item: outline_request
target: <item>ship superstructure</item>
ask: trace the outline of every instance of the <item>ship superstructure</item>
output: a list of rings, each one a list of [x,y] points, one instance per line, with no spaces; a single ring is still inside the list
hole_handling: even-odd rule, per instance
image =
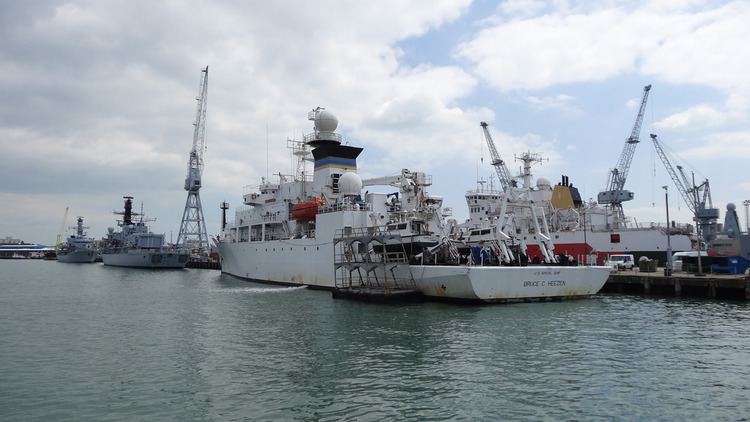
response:
[[[188,259],[188,254],[186,250],[176,248],[165,244],[164,234],[152,233],[146,223],[153,220],[146,219],[143,213],[133,213],[132,204],[133,197],[125,196],[124,212],[114,212],[124,217],[117,221],[120,231],[116,231],[113,227],[108,228],[108,233],[103,240],[102,259],[104,264],[113,266],[147,268],[184,268]],[[139,217],[137,222],[133,217]]]

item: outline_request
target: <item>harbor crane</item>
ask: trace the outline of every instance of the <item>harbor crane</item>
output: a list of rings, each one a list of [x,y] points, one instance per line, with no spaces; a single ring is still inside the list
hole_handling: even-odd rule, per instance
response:
[[[210,248],[205,223],[199,192],[202,185],[201,180],[204,164],[203,157],[206,147],[206,118],[208,75],[208,65],[201,72],[201,79],[197,101],[197,109],[194,124],[194,132],[192,146],[189,156],[187,172],[184,188],[188,193],[177,241],[177,245],[191,250],[201,256],[208,254]]]
[[[484,135],[486,141],[491,155],[492,161],[491,163],[497,172],[498,178],[504,192],[508,193],[511,187],[516,187],[516,182],[511,175],[510,172],[505,163],[500,156],[497,150],[492,137],[488,129],[488,123],[484,122],[480,122]]]
[[[658,155],[674,183],[688,207],[694,215],[693,219],[696,223],[698,228],[698,235],[704,242],[708,242],[712,238],[716,231],[717,220],[719,217],[719,210],[713,207],[712,203],[709,183],[708,178],[696,186],[694,173],[690,181],[685,174],[682,166],[676,165],[677,171],[675,171],[656,134],[650,134],[653,144]]]
[[[634,199],[634,193],[623,188],[625,184],[637,144],[641,141],[639,140],[645,108],[651,87],[651,84],[644,86],[641,103],[630,136],[625,140],[625,144],[617,164],[609,173],[606,191],[599,192],[597,200],[599,204],[611,206],[613,215],[612,228],[617,229],[625,225],[625,219],[622,207],[622,202],[628,201]]]

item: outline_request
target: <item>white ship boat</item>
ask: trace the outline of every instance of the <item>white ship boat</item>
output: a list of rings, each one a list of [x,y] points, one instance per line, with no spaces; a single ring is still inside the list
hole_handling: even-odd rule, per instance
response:
[[[123,219],[117,222],[122,231],[117,232],[112,226],[108,230],[108,234],[103,240],[104,245],[101,254],[104,265],[127,267],[150,268],[185,268],[188,258],[187,251],[165,245],[164,235],[151,232],[146,224],[147,221],[142,213],[138,214],[132,212],[132,197],[126,195],[124,212],[118,212],[114,214],[123,215]],[[132,220],[135,215],[140,216],[139,221]]]
[[[331,112],[317,107],[307,117],[314,122],[314,132],[305,136],[303,141],[287,141],[297,160],[297,172],[293,175],[278,174],[279,182],[273,183],[264,179],[259,186],[247,188],[241,206],[216,240],[221,256],[222,272],[256,281],[336,289],[360,287],[401,288],[415,289],[430,297],[482,301],[515,300],[585,296],[596,293],[603,285],[609,274],[609,268],[550,266],[527,267],[500,266],[497,260],[477,260],[468,255],[462,256],[449,237],[450,228],[445,224],[442,198],[428,194],[431,178],[423,173],[404,170],[399,175],[363,180],[356,173],[356,159],[363,149],[342,144],[341,136],[335,132],[338,122]],[[398,188],[394,193],[361,192],[364,187],[386,185]],[[313,177],[309,177],[306,166],[312,160],[314,169]],[[503,247],[505,242],[495,242],[494,246]]]
[[[56,254],[58,262],[69,263],[92,263],[95,261],[97,252],[96,244],[94,239],[86,236],[84,229],[86,229],[83,224],[83,217],[77,217],[76,234],[69,237],[58,249]]]

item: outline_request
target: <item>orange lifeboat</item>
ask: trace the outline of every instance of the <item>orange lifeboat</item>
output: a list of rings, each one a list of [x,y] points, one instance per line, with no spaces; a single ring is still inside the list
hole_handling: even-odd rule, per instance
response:
[[[323,203],[322,199],[318,198],[314,198],[314,199],[298,203],[293,205],[291,213],[293,218],[299,221],[308,221],[314,219],[318,211],[319,206]]]

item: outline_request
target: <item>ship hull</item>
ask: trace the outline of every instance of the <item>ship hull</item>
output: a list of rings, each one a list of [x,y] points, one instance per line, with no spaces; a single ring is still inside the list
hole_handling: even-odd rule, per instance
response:
[[[410,269],[417,287],[425,296],[437,299],[445,299],[490,302],[516,301],[538,299],[542,300],[549,299],[585,297],[595,294],[601,290],[610,273],[610,267],[576,266],[578,267],[548,266],[508,267],[502,266],[419,266],[411,265]]]
[[[603,286],[610,272],[610,267],[587,267],[536,266],[518,267],[492,266],[434,266],[408,265],[401,267],[399,277],[403,279],[413,278],[417,289],[427,297],[439,299],[492,302],[520,300],[582,297],[597,293]],[[333,248],[331,243],[317,244],[314,239],[296,239],[287,241],[219,243],[222,265],[222,272],[245,279],[262,282],[290,285],[307,285],[313,287],[329,289],[335,288],[335,273],[333,263]]]
[[[67,263],[93,263],[96,258],[96,252],[91,249],[85,249],[83,250],[77,250],[64,254],[58,253],[57,258],[58,262]]]
[[[126,251],[128,252],[110,253],[102,253],[102,260],[104,265],[124,267],[145,268],[185,268],[188,258],[188,254],[184,253],[143,251]]]
[[[596,255],[596,263],[601,266],[610,254],[633,254],[637,259],[644,256],[650,259],[655,259],[662,263],[666,261],[666,253],[669,243],[673,252],[692,250],[691,239],[686,235],[682,234],[670,236],[669,242],[665,233],[657,229],[629,229],[618,231],[579,231],[551,232],[551,238],[555,245],[554,253],[571,256],[580,262],[584,262],[584,254]],[[537,244],[528,244],[529,259],[536,257],[542,260],[542,254]]]

